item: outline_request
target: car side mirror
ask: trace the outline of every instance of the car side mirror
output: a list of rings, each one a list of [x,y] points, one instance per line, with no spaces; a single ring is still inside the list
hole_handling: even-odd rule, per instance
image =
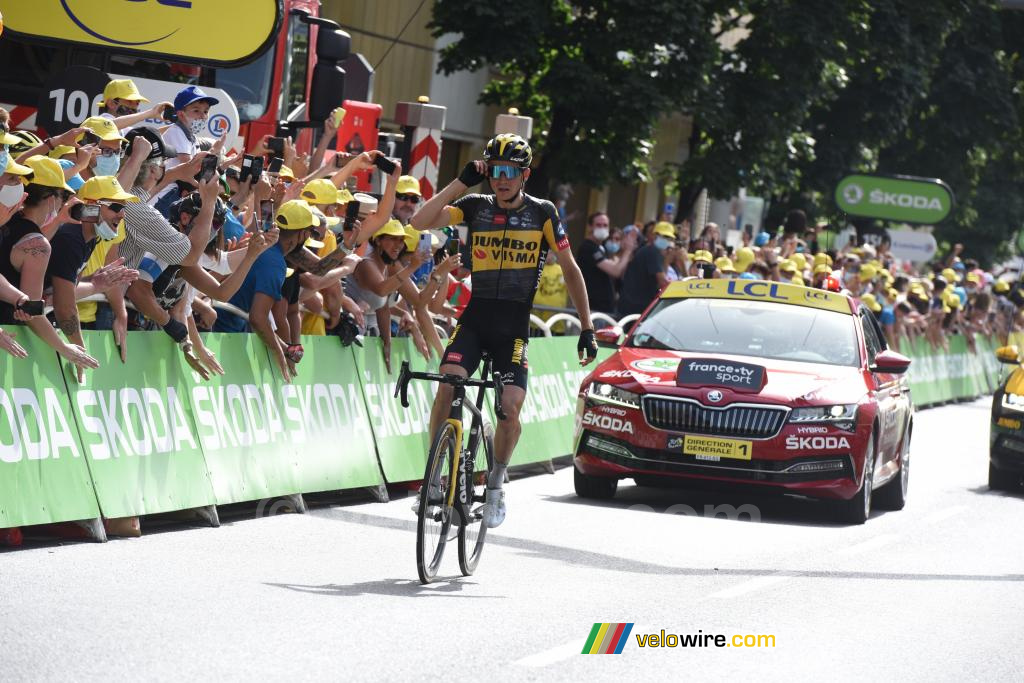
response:
[[[601,329],[595,332],[595,336],[598,346],[604,348],[618,348],[622,334],[621,328],[616,326]]]
[[[911,363],[911,359],[897,352],[890,350],[883,350],[875,356],[874,362],[869,369],[873,372],[877,372],[895,374],[901,374],[906,372]]]
[[[1001,363],[1010,364],[1018,364],[1019,360],[1019,350],[1017,345],[1009,345],[998,348],[995,352],[996,357]]]

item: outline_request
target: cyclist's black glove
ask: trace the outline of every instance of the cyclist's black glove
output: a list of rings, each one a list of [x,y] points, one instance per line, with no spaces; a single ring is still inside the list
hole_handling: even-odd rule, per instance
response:
[[[180,344],[186,340],[188,336],[188,329],[184,324],[172,318],[171,318],[168,323],[162,326],[163,331],[169,335],[176,343]]]
[[[577,347],[581,364],[585,365],[596,358],[598,350],[595,337],[595,331],[591,329],[581,331]]]
[[[459,176],[458,180],[464,184],[467,188],[471,188],[482,182],[486,176],[477,170],[475,162],[471,161],[466,164]]]

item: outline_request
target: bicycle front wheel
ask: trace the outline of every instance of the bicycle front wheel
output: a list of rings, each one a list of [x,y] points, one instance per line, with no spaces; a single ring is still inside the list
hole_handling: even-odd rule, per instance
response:
[[[453,425],[446,423],[438,430],[428,456],[423,483],[421,487],[417,521],[416,559],[419,578],[422,584],[428,584],[434,579],[442,560],[455,509],[449,503],[449,490],[457,484],[453,472],[456,433]]]
[[[478,565],[484,546],[487,529],[482,520],[482,509],[475,509],[471,514],[471,520],[464,520],[459,529],[458,544],[460,570],[464,576],[472,575]],[[492,426],[488,423],[483,426],[483,441],[486,466],[482,486],[477,486],[471,477],[467,482],[468,494],[472,496],[469,507],[479,500],[483,500],[487,484],[487,478],[493,465],[493,441],[494,431]]]

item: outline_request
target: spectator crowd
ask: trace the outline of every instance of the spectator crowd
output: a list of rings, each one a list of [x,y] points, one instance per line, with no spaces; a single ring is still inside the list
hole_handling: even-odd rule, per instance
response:
[[[392,336],[408,336],[425,359],[440,360],[444,340],[473,292],[455,230],[420,232],[409,225],[423,198],[419,182],[377,150],[348,155],[328,150],[343,111],[329,117],[311,154],[298,154],[290,138],[263,137],[246,154],[226,155],[225,140],[201,137],[214,98],[195,85],[184,87],[171,102],[149,103],[131,80],[113,80],[106,86],[100,114],[59,135],[41,138],[31,131],[11,129],[8,112],[0,110],[0,325],[23,325],[75,367],[80,379],[98,366],[81,330],[109,330],[126,361],[129,330],[163,331],[179,346],[185,362],[204,378],[225,372],[199,332],[255,332],[266,346],[286,382],[297,374],[303,357],[302,335],[336,335],[346,345],[366,334],[380,335],[388,368]],[[894,257],[886,240],[875,246],[853,240],[839,249],[824,249],[821,226],[808,226],[803,212],[793,211],[778,232],[743,233],[739,246],[726,246],[719,227],[711,222],[693,236],[689,224],[663,220],[617,228],[602,211],[586,218],[585,239],[576,247],[592,310],[617,319],[642,312],[668,282],[689,277],[754,279],[788,282],[850,293],[875,315],[893,349],[919,337],[942,349],[953,332],[1006,336],[1021,329],[1019,287],[984,270],[957,245],[946,258],[919,269]],[[549,309],[565,307],[568,297],[557,261],[553,257],[543,270],[535,303]],[[355,175],[376,169],[383,179],[379,196],[353,191]],[[15,335],[0,329],[0,348],[18,358],[28,354]]]

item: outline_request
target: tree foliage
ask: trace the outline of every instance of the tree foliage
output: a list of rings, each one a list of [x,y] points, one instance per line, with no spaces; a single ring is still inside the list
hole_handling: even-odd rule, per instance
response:
[[[1024,178],[1022,122],[1024,118],[1024,13],[1001,9],[997,0],[692,0],[687,2],[639,0],[528,0],[503,8],[462,0],[437,0],[432,24],[436,34],[455,33],[460,37],[442,53],[442,71],[490,67],[498,73],[480,97],[485,104],[514,105],[535,118],[535,145],[541,153],[536,185],[556,179],[599,186],[615,181],[631,182],[646,178],[654,128],[663,116],[683,112],[693,121],[688,158],[675,169],[683,213],[705,186],[714,196],[728,197],[741,187],[770,198],[777,213],[797,205],[823,217],[837,214],[831,193],[841,177],[855,171],[940,177],[952,186],[957,197],[955,213],[938,228],[939,238],[969,242],[977,255],[988,258],[1024,224],[1024,200],[1016,192]],[[734,40],[719,40],[729,30]]]

